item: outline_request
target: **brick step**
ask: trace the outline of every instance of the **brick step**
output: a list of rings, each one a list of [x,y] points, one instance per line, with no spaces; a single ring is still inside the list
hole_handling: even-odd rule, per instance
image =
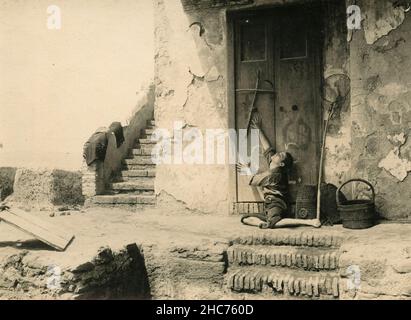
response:
[[[125,163],[123,166],[123,170],[125,171],[132,170],[155,170],[155,164],[146,164],[142,165],[136,164],[129,164]]]
[[[155,169],[141,169],[136,170],[124,170],[121,172],[121,176],[122,178],[141,177],[155,177]]]
[[[272,270],[265,268],[250,267],[248,268],[230,268],[226,278],[228,289],[237,292],[247,292],[256,294],[263,293],[287,295],[314,298],[339,298],[339,275],[331,273],[301,271],[297,271],[286,269],[278,269]]]
[[[128,205],[141,204],[153,205],[156,203],[156,199],[155,195],[135,195],[119,194],[117,195],[102,195],[93,197],[93,203],[98,204],[130,204]]]
[[[154,191],[154,179],[147,179],[147,181],[137,180],[138,181],[118,182],[112,183],[112,187],[111,187],[113,191],[123,192],[126,191],[132,191],[147,190]]]
[[[124,160],[125,164],[130,165],[147,165],[154,164],[151,156],[146,156],[142,155],[138,156],[138,155],[130,159],[126,159]]]
[[[344,240],[343,237],[335,235],[331,233],[324,233],[319,230],[319,232],[287,232],[284,230],[280,230],[283,232],[278,232],[278,230],[266,230],[248,235],[244,235],[231,239],[231,244],[256,245],[263,245],[286,246],[309,247],[339,248]]]
[[[314,271],[327,270],[338,270],[340,253],[335,250],[324,249],[320,248],[283,246],[270,246],[258,245],[254,246],[240,245],[232,245],[227,251],[228,261],[230,265],[255,265],[277,267],[284,267],[288,268],[310,270]]]

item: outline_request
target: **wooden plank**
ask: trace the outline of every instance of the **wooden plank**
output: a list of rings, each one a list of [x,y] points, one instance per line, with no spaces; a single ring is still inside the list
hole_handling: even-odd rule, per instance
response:
[[[61,232],[60,228],[28,213],[17,209],[12,210],[6,210],[0,212],[0,219],[6,223],[13,226],[60,251],[64,251],[68,245],[75,237],[66,233],[68,232]]]
[[[11,212],[26,220],[30,223],[36,224],[38,226],[52,232],[54,234],[67,241],[71,241],[73,235],[63,228],[55,223],[50,222],[47,218],[39,217],[39,214],[33,214],[17,208],[13,208],[12,207]]]
[[[29,222],[34,224],[46,230],[50,231],[54,234],[55,234],[64,240],[69,241],[72,239],[72,234],[68,232],[60,226],[55,223],[52,223],[45,218],[41,217],[40,218],[38,214],[33,214],[17,208],[12,208],[12,209],[8,211],[10,212]]]

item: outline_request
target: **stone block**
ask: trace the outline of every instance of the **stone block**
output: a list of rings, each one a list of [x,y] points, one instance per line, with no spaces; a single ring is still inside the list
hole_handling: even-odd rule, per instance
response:
[[[61,170],[52,170],[42,169],[38,170],[30,169],[18,169],[15,176],[13,200],[19,202],[31,205],[39,204],[44,205],[44,204],[59,205],[68,204],[72,205],[77,204],[83,204],[84,200],[82,193],[82,186],[81,173]]]

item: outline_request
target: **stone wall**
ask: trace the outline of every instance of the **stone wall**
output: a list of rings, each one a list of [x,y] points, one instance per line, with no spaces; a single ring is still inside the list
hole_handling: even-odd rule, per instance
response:
[[[0,282],[0,297],[8,299],[123,299],[145,299],[150,298],[150,293],[147,275],[143,257],[138,246],[133,243],[112,251],[110,247],[101,247],[95,256],[89,260],[77,265],[69,267],[61,267],[57,265],[50,265],[40,262],[36,259],[32,259],[28,252],[24,250],[8,257],[0,263],[0,268],[2,275]]]

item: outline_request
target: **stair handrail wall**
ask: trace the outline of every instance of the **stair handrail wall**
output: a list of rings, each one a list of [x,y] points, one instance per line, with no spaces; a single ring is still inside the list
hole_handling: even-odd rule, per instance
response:
[[[147,89],[145,93],[135,107],[129,121],[125,126],[123,123],[123,129],[125,141],[118,149],[114,135],[109,135],[106,153],[104,161],[97,160],[88,166],[83,159],[82,174],[82,191],[86,201],[94,196],[105,194],[109,187],[112,178],[118,174],[121,169],[123,160],[129,156],[130,150],[135,145],[135,141],[140,138],[142,130],[146,127],[147,121],[152,120],[154,113],[154,102],[155,96],[153,83]]]

